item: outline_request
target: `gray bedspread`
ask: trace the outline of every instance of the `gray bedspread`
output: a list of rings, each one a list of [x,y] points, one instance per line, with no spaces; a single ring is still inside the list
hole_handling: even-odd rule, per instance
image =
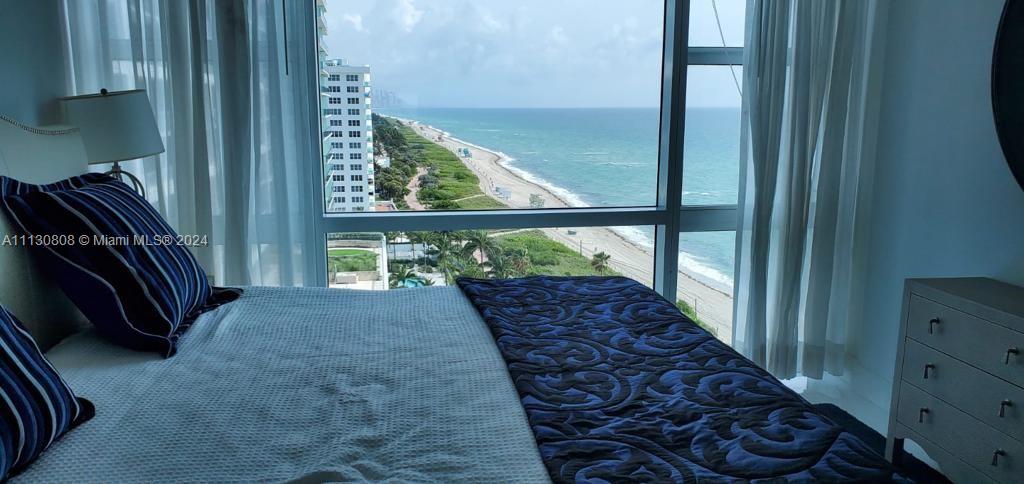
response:
[[[62,438],[15,482],[332,482],[336,481],[545,482],[549,480],[505,365],[483,321],[456,287],[443,287],[381,292],[320,289],[249,288],[240,300],[203,316],[182,339],[177,355],[169,359],[112,346],[90,331],[65,340],[47,355],[73,389],[96,404],[96,417]]]

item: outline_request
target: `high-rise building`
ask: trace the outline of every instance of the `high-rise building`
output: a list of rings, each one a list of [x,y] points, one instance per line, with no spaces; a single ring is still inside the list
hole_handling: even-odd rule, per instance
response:
[[[329,178],[330,191],[326,191],[328,211],[371,211],[375,203],[373,179],[374,173],[371,107],[371,91],[370,70],[368,66],[347,66],[343,60],[327,60],[322,81],[323,133],[325,144],[325,173]]]
[[[323,19],[327,9],[321,0],[317,0],[318,33],[321,41],[319,55],[320,73],[322,142],[325,206],[328,212],[373,211],[376,203],[374,185],[373,132],[371,110],[371,83],[369,66],[351,66],[339,59],[330,59],[322,39],[326,34],[326,24]]]

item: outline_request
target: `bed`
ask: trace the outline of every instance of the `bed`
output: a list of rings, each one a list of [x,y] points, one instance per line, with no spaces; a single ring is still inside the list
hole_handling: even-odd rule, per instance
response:
[[[496,482],[514,477],[521,482],[546,482],[547,476],[502,359],[475,310],[454,286],[395,292],[281,288],[247,288],[241,299],[203,316],[182,339],[178,355],[167,359],[114,346],[90,331],[77,334],[55,347],[46,355],[76,392],[92,400],[97,409],[95,418],[66,435],[16,481],[29,482],[324,482],[379,481]]]
[[[56,442],[14,482],[326,482],[373,481],[406,482],[649,482],[823,480],[835,481],[902,480],[883,459],[776,380],[695,325],[657,294],[630,279],[536,277],[501,281],[463,279],[458,286],[371,292],[314,288],[245,288],[241,298],[201,316],[180,340],[177,355],[167,359],[118,347],[79,325],[72,307],[28,325],[38,341],[60,341],[45,355],[77,394],[93,401],[97,415]],[[69,163],[41,175],[25,168],[28,159],[52,156],[52,143],[5,144],[5,138],[27,136],[0,125],[0,170],[53,181],[85,167]],[[33,316],[32,303],[0,293],[0,301]],[[72,141],[61,157],[75,157]],[[74,132],[46,135],[67,140]],[[18,265],[31,273],[31,260]],[[25,146],[12,155],[9,146]]]

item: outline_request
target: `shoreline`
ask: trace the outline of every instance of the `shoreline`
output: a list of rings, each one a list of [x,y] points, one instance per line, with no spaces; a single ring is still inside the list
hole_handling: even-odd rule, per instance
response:
[[[513,208],[531,208],[531,194],[544,199],[544,208],[569,208],[586,206],[537,181],[530,180],[536,176],[506,164],[513,159],[502,153],[454,137],[442,130],[415,120],[391,117],[430,141],[451,151],[479,178],[481,191],[486,195]],[[626,276],[650,285],[653,248],[633,240],[613,228],[586,227],[573,229],[573,234],[565,228],[540,229],[551,238],[589,258],[596,252],[605,252],[611,256],[610,264],[612,268]],[[732,324],[732,296],[720,287],[714,287],[713,283],[700,280],[700,276],[679,269],[677,298],[693,306],[702,320],[714,327],[720,336],[731,334]],[[466,157],[457,152],[468,148],[472,156]]]

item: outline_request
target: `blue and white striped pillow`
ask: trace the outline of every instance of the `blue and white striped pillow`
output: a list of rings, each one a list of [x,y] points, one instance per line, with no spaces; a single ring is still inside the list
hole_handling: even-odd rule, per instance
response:
[[[198,315],[214,306],[207,304],[212,292],[204,271],[187,248],[180,245],[136,245],[135,235],[146,236],[151,242],[162,236],[176,239],[177,235],[149,203],[126,185],[106,175],[90,174],[45,186],[36,186],[0,179],[0,189],[7,189],[2,206],[15,227],[28,236],[43,268],[104,336],[123,346],[143,351],[155,351],[168,356],[173,355],[178,338]],[[127,245],[98,245],[96,237],[127,237]],[[41,237],[57,236],[62,238],[50,240]]]
[[[24,469],[54,442],[71,429],[94,416],[94,408],[91,402],[76,396],[44,357],[32,338],[18,320],[0,305],[0,480]]]
[[[83,187],[92,183],[99,183],[106,182],[112,179],[109,175],[97,173],[90,173],[70,178],[50,184],[38,185],[21,182],[15,179],[3,176],[0,176],[0,199],[9,195],[22,195],[30,193],[55,191],[58,190],[70,190]]]

